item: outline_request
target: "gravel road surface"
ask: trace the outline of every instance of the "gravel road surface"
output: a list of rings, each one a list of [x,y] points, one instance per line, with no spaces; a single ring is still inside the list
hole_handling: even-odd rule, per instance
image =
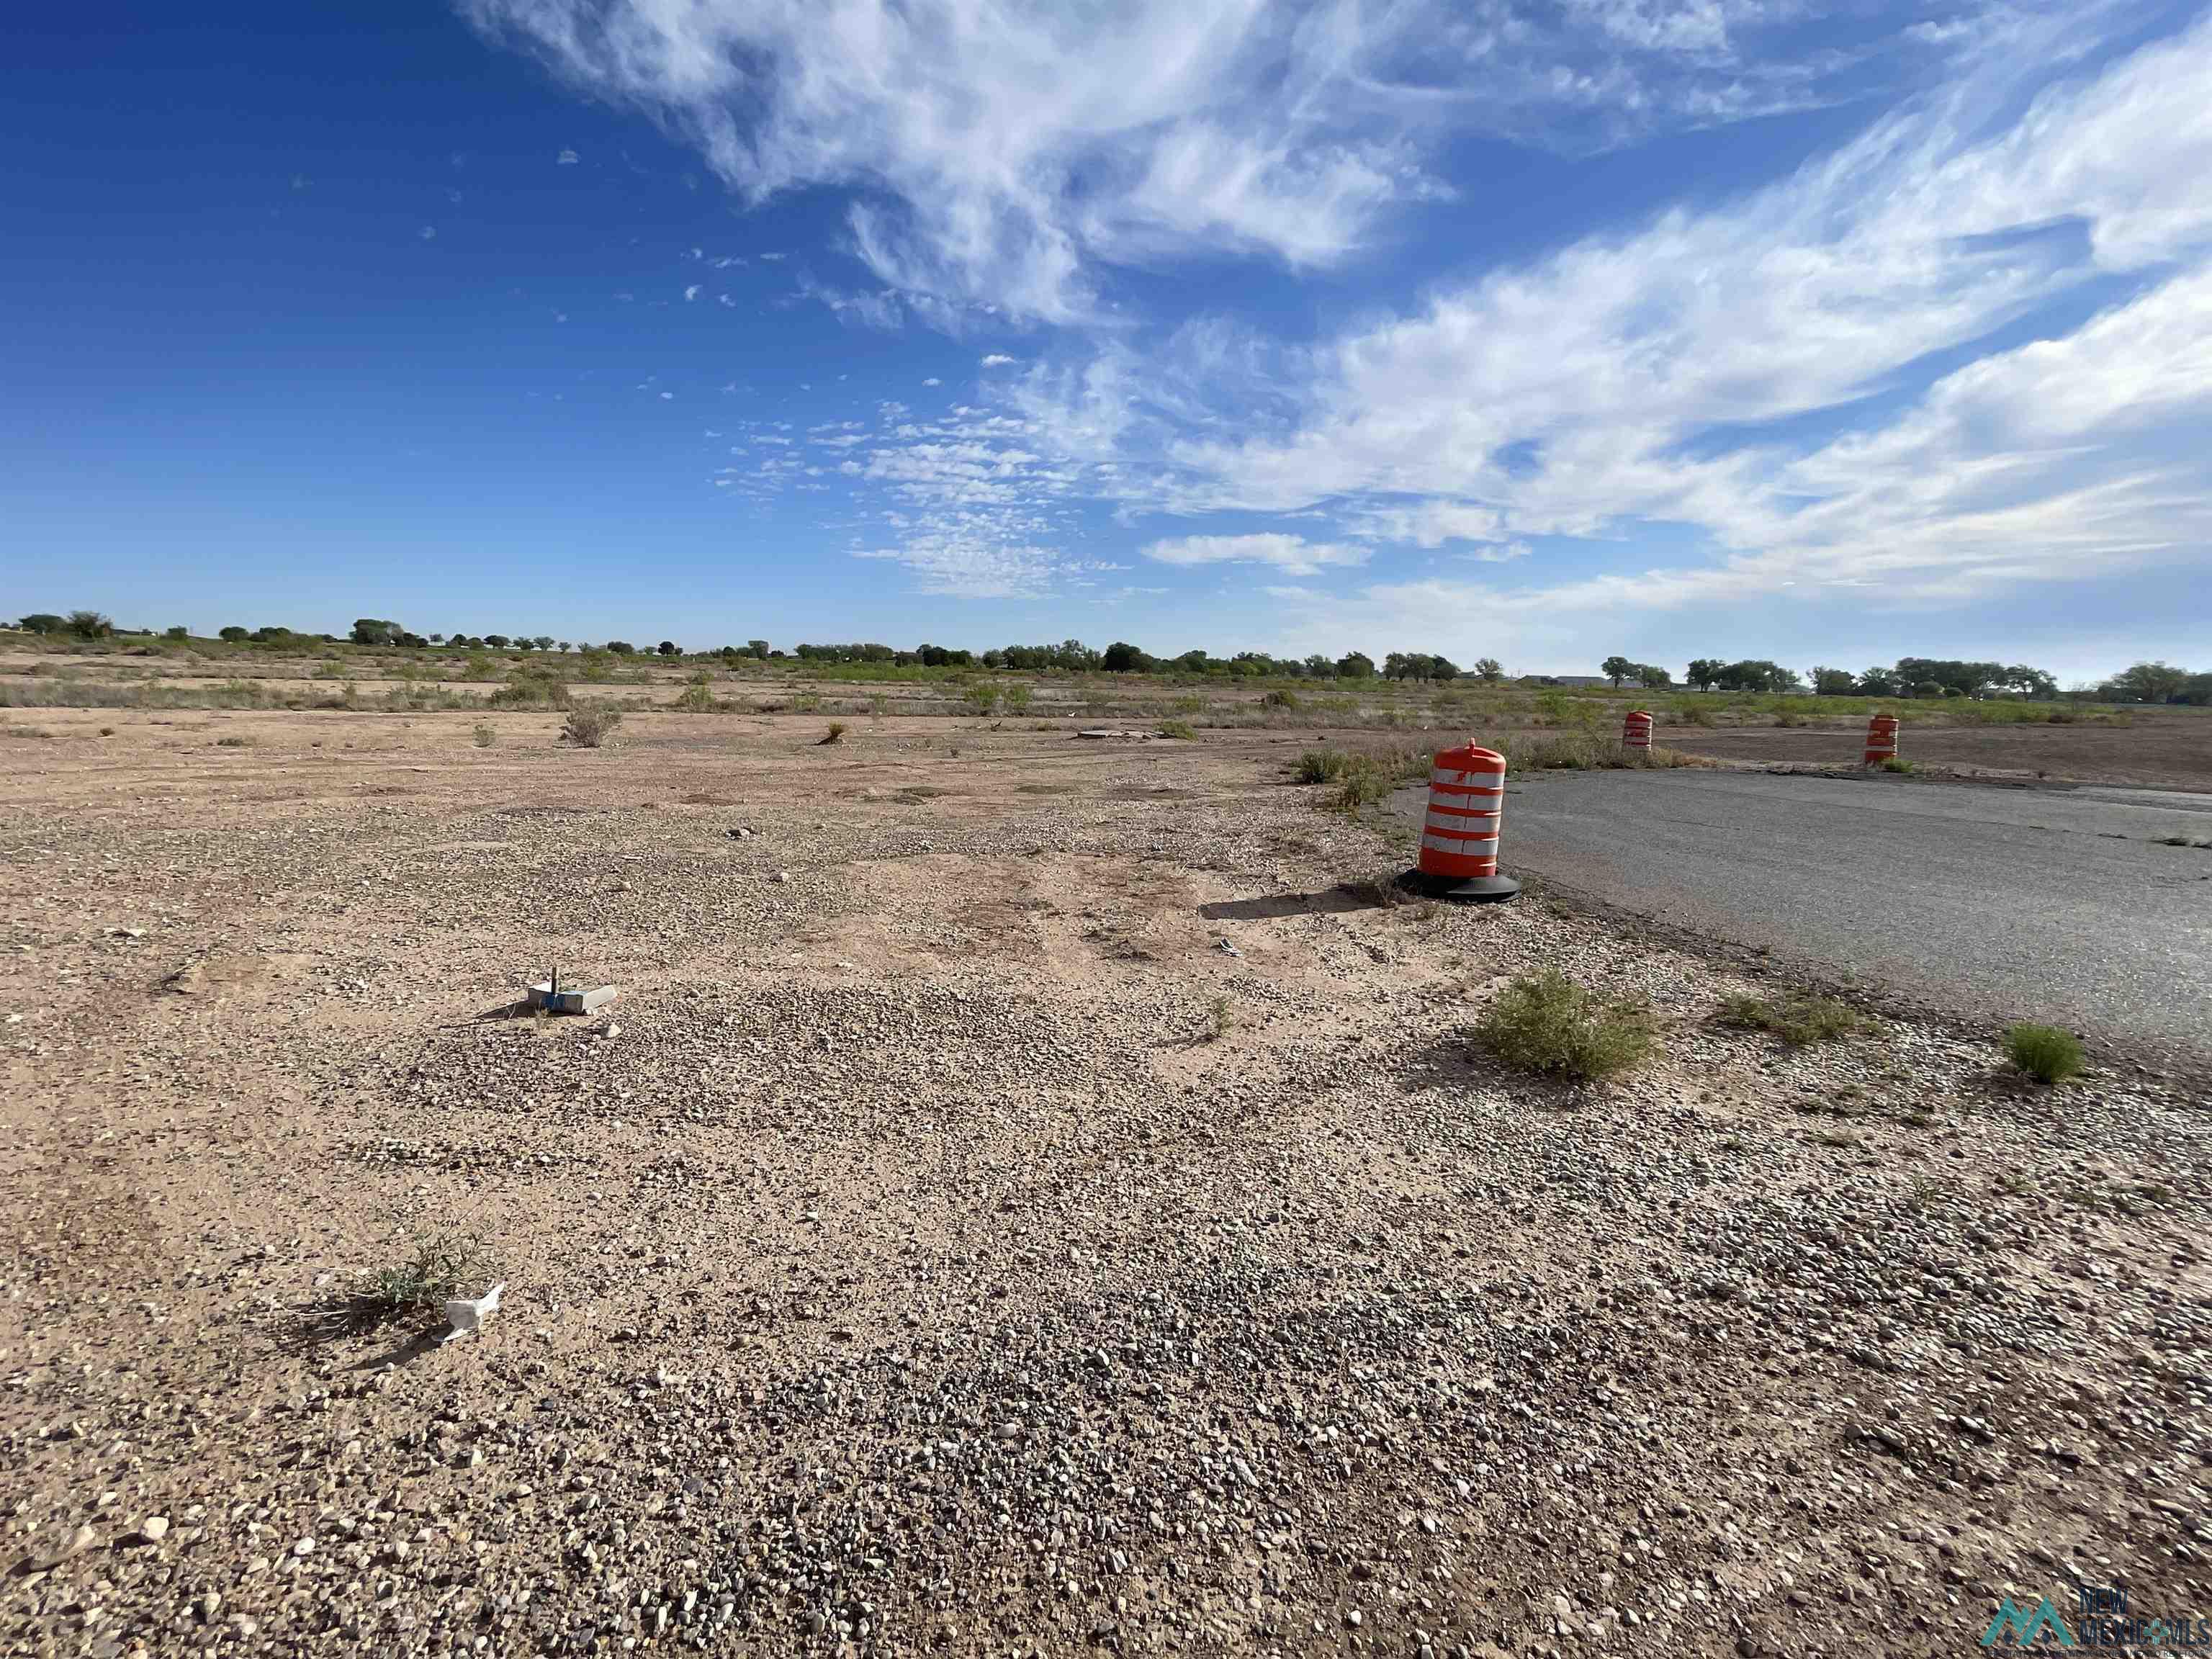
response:
[[[2043,1018],[2171,1057],[2212,1055],[2212,1005],[2203,964],[2212,961],[2212,848],[2162,844],[2168,836],[2212,843],[2212,796],[2117,789],[2027,790],[1932,783],[1899,778],[1845,779],[1690,770],[1534,775],[1516,781],[1506,807],[1503,862],[1510,872],[1540,874],[1555,887],[1726,941],[1875,979],[1972,1019]]]

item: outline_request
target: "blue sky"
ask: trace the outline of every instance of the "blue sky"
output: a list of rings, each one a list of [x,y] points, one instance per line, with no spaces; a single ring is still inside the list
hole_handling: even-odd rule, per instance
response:
[[[455,7],[212,5],[173,22],[116,8],[11,27],[0,71],[8,257],[0,262],[0,610],[100,608],[139,623],[344,625],[367,613],[431,629],[642,640],[1134,641],[1154,651],[1420,649],[1529,671],[1589,672],[1596,659],[1756,655],[1858,666],[1905,654],[1990,656],[2088,677],[2145,655],[2212,663],[2212,16],[2203,5],[1826,5],[1817,0],[985,4],[980,0],[463,0]]]

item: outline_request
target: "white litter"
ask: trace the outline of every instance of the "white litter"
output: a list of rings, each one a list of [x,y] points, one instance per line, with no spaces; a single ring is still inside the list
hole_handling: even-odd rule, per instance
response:
[[[452,1328],[439,1338],[441,1343],[476,1332],[498,1309],[504,1282],[495,1285],[481,1298],[449,1300],[445,1304],[445,1315]]]

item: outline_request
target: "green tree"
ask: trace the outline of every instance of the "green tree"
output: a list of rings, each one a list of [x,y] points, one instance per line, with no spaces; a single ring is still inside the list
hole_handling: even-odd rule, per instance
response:
[[[1720,660],[1712,659],[1696,659],[1690,662],[1685,673],[1688,684],[1701,691],[1708,690],[1717,683],[1720,672],[1724,665]]]
[[[1477,659],[1474,667],[1474,672],[1484,683],[1494,684],[1503,681],[1504,674],[1501,663],[1497,659],[1486,656]]]
[[[1347,653],[1338,659],[1335,667],[1336,677],[1343,678],[1363,678],[1374,677],[1376,666],[1372,659],[1363,653],[1355,651]]]
[[[757,660],[766,660],[770,655],[769,642],[764,640],[755,639],[748,641],[747,648],[750,653]]]
[[[22,617],[18,624],[19,628],[26,632],[45,635],[59,634],[67,631],[69,624],[68,618],[55,613],[32,613]]]
[[[164,637],[171,641],[180,641],[188,640],[190,636],[188,628],[184,625],[174,625],[165,629]]]
[[[1637,666],[1623,655],[1616,654],[1607,659],[1601,665],[1601,672],[1608,678],[1615,689],[1619,688],[1626,678],[1634,673]]]
[[[1667,689],[1672,683],[1672,674],[1662,666],[1647,664],[1636,665],[1633,672],[1641,688],[1650,690]]]
[[[1869,667],[1859,678],[1859,689],[1863,695],[1874,696],[1899,696],[1903,695],[1905,684],[1893,669],[1880,666]]]
[[[115,632],[111,618],[95,611],[78,610],[70,613],[67,623],[69,631],[77,638],[88,640],[109,637]]]
[[[364,617],[356,619],[352,625],[349,637],[353,643],[366,646],[383,646],[393,643],[399,634],[404,631],[399,623],[388,620]]]
[[[249,631],[241,625],[225,625],[219,629],[218,637],[223,641],[234,643],[245,642],[249,637]]]
[[[1102,666],[1105,672],[1122,673],[1141,671],[1147,660],[1145,652],[1127,641],[1117,641],[1107,647],[1102,657]]]
[[[612,654],[626,656],[635,654],[635,646],[629,642],[617,640],[610,640],[605,644],[604,650]]]
[[[2119,700],[2163,704],[2182,690],[2189,678],[2188,672],[2160,660],[2133,664],[2109,683]]]
[[[681,654],[681,648],[673,641],[663,640],[656,647],[658,654],[665,658],[672,658]]]
[[[1814,692],[1820,696],[1849,696],[1859,691],[1859,683],[1849,672],[1826,666],[1816,666],[1812,670],[1811,679]]]

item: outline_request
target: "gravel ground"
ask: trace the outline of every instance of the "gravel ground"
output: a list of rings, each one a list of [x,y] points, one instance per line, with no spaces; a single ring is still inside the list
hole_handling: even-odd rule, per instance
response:
[[[1545,902],[1464,910],[1375,901],[1404,848],[1285,784],[1279,738],[1096,744],[1059,732],[879,727],[817,748],[821,721],[634,719],[619,750],[559,751],[547,716],[499,715],[495,747],[469,747],[470,717],[40,715],[117,726],[103,746],[9,740],[0,800],[0,1213],[13,1246],[0,1326],[3,1650],[11,1653],[1206,1652],[1957,1654],[1979,1638],[1999,1600],[2113,1584],[2146,1616],[2212,1609],[2207,1489],[2206,1103],[2172,1079],[2115,1065],[2052,1091],[2009,1081],[1991,1045],[1890,1018],[1839,1044],[1796,1052],[1710,1023],[1735,976]],[[1547,963],[1657,1009],[1664,1057],[1608,1086],[1538,1083],[1497,1069],[1468,1039],[1480,1004],[1511,975]],[[428,1317],[327,1333],[301,1318],[441,1227],[479,1232],[505,1300],[479,1335],[439,1346]],[[623,994],[583,1019],[482,1018],[553,964]]]

